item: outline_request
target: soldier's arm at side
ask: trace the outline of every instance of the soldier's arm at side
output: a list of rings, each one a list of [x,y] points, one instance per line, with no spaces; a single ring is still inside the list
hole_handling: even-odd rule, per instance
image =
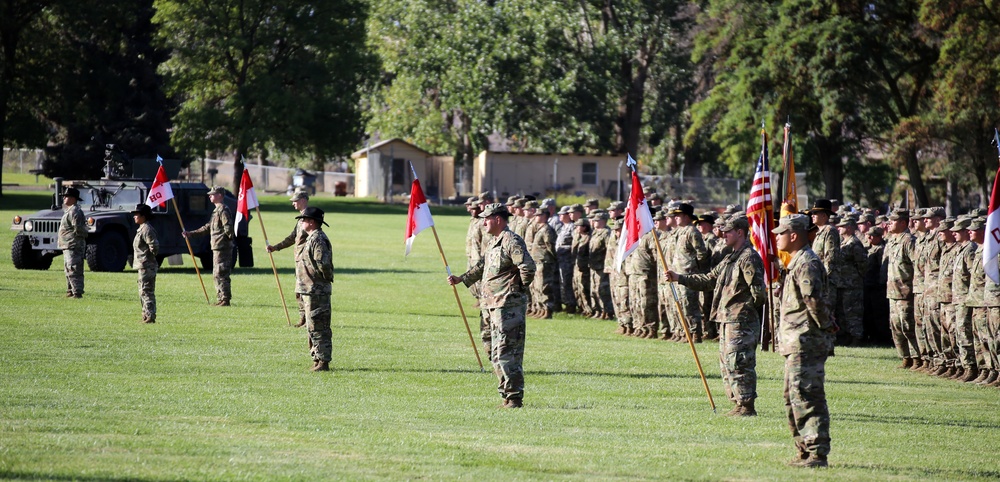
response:
[[[764,280],[764,266],[760,257],[755,254],[744,260],[740,270],[745,282],[749,287],[751,295],[753,299],[754,306],[758,308],[764,305],[767,295]]]
[[[151,228],[144,231],[144,239],[148,246],[149,246],[150,252],[154,257],[158,255],[159,249],[159,245],[157,237],[155,232]]]
[[[829,315],[828,304],[822,297],[825,291],[822,285],[824,267],[820,264],[813,262],[805,265],[801,276],[797,277],[798,289],[802,296],[810,320],[818,329],[826,331],[835,331],[835,325]]]
[[[519,242],[515,242],[510,254],[512,263],[518,267],[520,279],[523,286],[528,287],[533,280],[536,272],[536,266],[535,262],[525,248],[523,241]]]
[[[223,209],[220,214],[220,220],[222,224],[222,228],[225,235],[230,240],[235,238],[234,228],[233,221],[232,217],[228,209]]]

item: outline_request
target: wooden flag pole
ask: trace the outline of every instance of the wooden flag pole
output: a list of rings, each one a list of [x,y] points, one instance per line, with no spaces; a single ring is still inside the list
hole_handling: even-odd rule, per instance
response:
[[[184,238],[192,260],[192,262],[202,288],[207,303],[211,303],[207,294],[207,291],[204,284],[197,265],[197,261],[193,253],[193,250],[189,239],[185,236]],[[179,213],[179,210],[175,198],[172,197],[171,199],[179,224],[183,233],[186,229]]]
[[[485,370],[474,339],[471,333],[470,327],[455,285],[451,285],[457,303],[471,343],[478,362],[480,367],[481,372],[485,372]],[[438,249],[447,272],[448,276],[452,276],[452,274],[441,245],[435,226],[431,225],[432,232],[433,232]]]
[[[688,342],[690,347],[702,382],[711,406],[713,413],[717,413],[715,404],[694,344],[686,318],[680,305],[674,283],[669,281],[674,301],[675,307],[678,313]],[[661,248],[659,242],[658,235],[656,235],[656,229],[654,226],[653,230],[656,249],[661,265],[667,271],[667,265]]]
[[[275,278],[285,315],[286,315],[287,326],[291,326],[290,317],[286,301],[284,297],[282,288],[273,257],[273,252],[268,251],[273,273]],[[261,227],[265,242],[265,246],[269,246],[268,238],[264,227],[260,210],[258,204],[255,208]]]

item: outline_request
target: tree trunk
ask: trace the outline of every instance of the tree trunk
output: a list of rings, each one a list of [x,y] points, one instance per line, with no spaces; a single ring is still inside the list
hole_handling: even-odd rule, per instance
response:
[[[842,152],[839,143],[835,140],[828,138],[818,137],[814,139],[818,151],[817,156],[825,188],[825,195],[827,199],[837,199],[843,202],[843,182],[844,172]]]
[[[615,129],[616,139],[616,147],[619,153],[628,153],[636,157],[640,156],[637,151],[639,144],[642,120],[645,84],[648,77],[648,64],[644,57],[633,70],[632,57],[623,57],[621,67],[622,80],[628,83],[627,91],[620,97]]]
[[[925,185],[922,179],[922,171],[919,162],[916,148],[909,148],[903,154],[906,171],[909,178],[909,183],[914,192],[917,202],[917,207],[930,207],[929,199]]]

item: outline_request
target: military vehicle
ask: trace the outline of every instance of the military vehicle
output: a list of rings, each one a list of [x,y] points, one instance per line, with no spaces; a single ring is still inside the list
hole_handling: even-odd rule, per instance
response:
[[[18,269],[48,270],[55,257],[63,253],[57,246],[59,227],[63,213],[62,196],[67,188],[75,186],[81,193],[79,204],[84,212],[88,231],[86,251],[87,264],[91,271],[121,272],[131,262],[133,239],[138,226],[133,222],[130,211],[145,200],[159,165],[153,160],[131,160],[116,151],[113,145],[107,145],[105,177],[99,180],[66,180],[55,178],[51,207],[33,214],[14,217],[11,229],[18,232],[12,244],[11,255],[14,266]],[[171,188],[186,229],[195,230],[209,221],[214,206],[207,200],[208,187],[202,183],[170,181]],[[182,254],[189,259],[188,251],[172,202],[167,201],[163,207],[153,207],[153,217],[149,221],[157,233],[160,245],[158,257],[159,262],[171,255]],[[253,266],[250,240],[247,236],[247,223],[241,223],[234,252],[234,263],[237,256],[241,257],[240,266]],[[206,270],[211,270],[212,256],[208,236],[190,238],[193,252]],[[164,165],[168,178],[176,179],[180,166],[177,160],[165,160]],[[227,191],[223,202],[235,213],[236,197]]]

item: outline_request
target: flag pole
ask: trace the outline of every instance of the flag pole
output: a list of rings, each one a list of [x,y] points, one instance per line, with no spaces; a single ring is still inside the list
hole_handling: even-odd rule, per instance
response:
[[[273,257],[273,252],[268,251],[268,253],[273,272],[286,317],[287,326],[291,326],[290,317],[286,301],[284,297],[282,288]],[[269,246],[268,239],[258,204],[255,208],[261,227],[265,242],[265,246]]]
[[[455,285],[451,285],[458,306],[476,357],[480,367],[481,372],[485,372],[484,367],[469,325],[463,306],[461,302]],[[436,243],[448,276],[452,276],[452,274],[441,245],[435,226],[431,224],[431,228],[435,238]]]
[[[188,238],[184,237],[185,242],[192,260],[192,262],[202,288],[207,303],[211,303],[208,296],[204,283],[197,265],[197,261],[194,255],[192,247]],[[182,232],[186,231],[183,221],[179,213],[179,210],[175,198],[171,197],[171,201],[176,215],[181,228]]]

